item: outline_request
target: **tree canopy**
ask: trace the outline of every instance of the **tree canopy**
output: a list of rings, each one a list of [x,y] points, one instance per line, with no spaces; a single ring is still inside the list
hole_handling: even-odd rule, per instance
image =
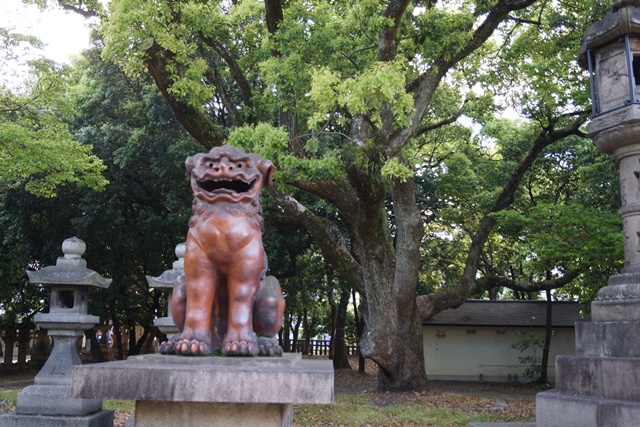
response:
[[[587,79],[575,62],[580,39],[590,24],[609,11],[600,1],[476,0],[406,1],[247,0],[227,2],[215,0],[111,0],[106,11],[98,3],[58,0],[58,5],[102,17],[103,57],[121,66],[129,76],[150,75],[181,126],[205,149],[231,141],[276,163],[278,187],[268,193],[273,212],[306,229],[336,276],[363,295],[366,328],[360,342],[362,354],[379,364],[381,389],[419,388],[425,385],[421,322],[443,309],[460,306],[467,298],[501,287],[527,292],[562,287],[596,268],[609,272],[620,261],[615,250],[607,257],[594,257],[593,248],[612,248],[619,229],[610,188],[616,188],[613,163],[607,163],[589,146],[582,129],[589,115]],[[499,118],[506,109],[520,115],[521,122]],[[600,183],[592,174],[599,168],[604,174]]]
[[[72,183],[96,189],[104,188],[107,182],[101,175],[105,168],[99,158],[92,154],[91,145],[80,144],[74,140],[68,128],[68,120],[73,111],[65,95],[64,79],[70,70],[45,59],[33,59],[24,65],[21,60],[26,49],[40,47],[41,42],[32,37],[14,33],[5,28],[0,28],[0,69],[3,77],[0,81],[0,187],[5,189],[22,186],[32,193],[47,197],[54,196],[57,186]],[[12,72],[26,66],[28,74],[21,88],[16,88],[14,79],[19,78]]]

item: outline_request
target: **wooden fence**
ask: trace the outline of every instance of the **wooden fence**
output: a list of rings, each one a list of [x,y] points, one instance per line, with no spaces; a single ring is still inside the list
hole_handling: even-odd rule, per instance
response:
[[[296,347],[296,352],[312,355],[325,356],[329,356],[330,340],[309,340],[309,348],[305,348],[307,343],[304,341],[298,341]],[[358,350],[357,345],[347,345],[347,351],[350,356],[358,356]]]

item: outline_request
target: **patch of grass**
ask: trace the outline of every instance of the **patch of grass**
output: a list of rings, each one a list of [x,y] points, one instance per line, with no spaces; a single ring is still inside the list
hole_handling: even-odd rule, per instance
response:
[[[534,416],[532,410],[533,406],[520,407],[515,405],[516,411],[488,411],[486,403],[487,399],[477,399],[460,396],[445,395],[432,393],[426,394],[417,394],[389,404],[376,404],[382,399],[374,394],[361,393],[352,395],[337,394],[335,405],[294,405],[294,425],[298,427],[307,426],[336,426],[355,427],[363,425],[381,427],[409,426],[434,427],[466,427],[469,422],[532,421]],[[478,408],[473,410],[462,409],[466,407]]]
[[[103,410],[119,410],[127,412],[135,412],[135,400],[126,400],[108,399],[104,399],[103,402]]]
[[[491,411],[487,409],[494,400],[476,397],[437,393],[378,394],[366,392],[351,394],[337,393],[335,405],[294,405],[294,427],[311,426],[332,426],[357,427],[361,426],[380,427],[466,427],[469,422],[496,422],[533,421],[535,416],[535,402],[516,401],[508,402],[508,408],[504,411]],[[115,411],[116,425],[123,426],[125,421],[135,413],[135,401],[126,400],[104,399],[103,409]],[[14,391],[0,391],[0,414],[14,411],[18,393]]]
[[[16,405],[17,401],[17,393],[19,392],[13,391],[0,391],[0,400],[6,400],[10,402],[14,405]]]

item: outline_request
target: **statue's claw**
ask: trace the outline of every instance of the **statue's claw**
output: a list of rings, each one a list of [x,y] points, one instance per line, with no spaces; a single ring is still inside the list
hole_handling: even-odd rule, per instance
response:
[[[230,356],[253,356],[258,353],[257,336],[252,332],[248,334],[228,334],[224,341],[221,352],[225,355]]]
[[[281,356],[283,353],[282,347],[279,344],[277,338],[272,338],[258,337],[258,356]]]
[[[162,354],[174,354],[175,352],[175,343],[171,341],[165,341],[160,344],[160,345],[158,349],[158,352]]]
[[[173,354],[195,356],[203,356],[213,354],[213,348],[210,342],[206,339],[195,333],[190,334],[184,333],[174,335],[169,340],[162,343],[159,347],[158,352],[162,354]]]
[[[192,356],[204,356],[209,355],[213,353],[213,349],[211,345],[199,340],[193,339],[184,339],[176,343],[175,348],[175,353],[178,354]]]

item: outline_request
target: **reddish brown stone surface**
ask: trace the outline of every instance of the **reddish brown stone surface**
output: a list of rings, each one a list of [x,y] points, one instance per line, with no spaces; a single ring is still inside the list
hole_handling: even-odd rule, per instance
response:
[[[271,162],[255,154],[247,154],[242,149],[230,146],[214,147],[209,153],[201,153],[187,159],[186,164],[194,194],[193,214],[190,220],[184,259],[184,277],[176,280],[172,300],[173,319],[180,332],[159,347],[162,354],[207,355],[218,349],[226,356],[281,355],[282,350],[274,337],[280,328],[284,309],[284,301],[277,279],[265,276],[267,263],[262,241],[263,223],[260,200],[260,192],[263,186],[271,185],[274,167]]]

